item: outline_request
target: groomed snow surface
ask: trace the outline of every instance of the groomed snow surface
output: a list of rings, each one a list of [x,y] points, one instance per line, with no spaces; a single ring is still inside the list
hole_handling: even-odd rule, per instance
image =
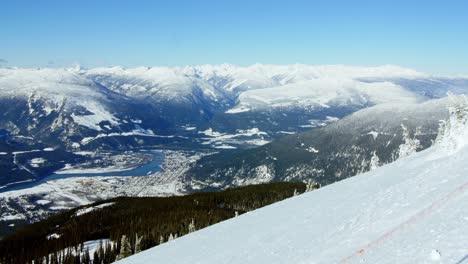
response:
[[[411,263],[468,263],[468,161],[468,132],[467,117],[462,117],[459,113],[453,116],[433,147],[372,171],[243,215],[161,245],[125,259],[117,263],[179,263],[214,263]]]

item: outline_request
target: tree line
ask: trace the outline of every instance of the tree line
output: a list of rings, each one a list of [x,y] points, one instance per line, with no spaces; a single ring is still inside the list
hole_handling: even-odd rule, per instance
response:
[[[196,193],[184,196],[166,197],[121,197],[103,201],[56,215],[41,221],[24,227],[0,241],[0,263],[8,264],[13,263],[43,263],[47,264],[64,263],[88,264],[92,263],[107,264],[160,244],[219,222],[258,208],[319,187],[314,183],[275,183],[256,185],[230,189],[219,192]],[[84,245],[85,241],[107,239],[105,243],[101,243],[95,252],[90,253]],[[78,210],[99,205],[106,203],[112,204],[83,214],[77,214]]]

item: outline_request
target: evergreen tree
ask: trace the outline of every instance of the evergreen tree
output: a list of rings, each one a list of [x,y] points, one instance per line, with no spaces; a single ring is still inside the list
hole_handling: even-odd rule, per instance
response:
[[[306,192],[307,192],[320,188],[320,184],[316,183],[316,182],[311,180],[310,178],[306,184]]]
[[[191,222],[188,227],[188,233],[191,233],[196,231],[195,223],[194,222],[193,217],[191,221]]]
[[[174,237],[171,232],[168,238],[168,242],[174,240]]]
[[[85,264],[89,264],[91,263],[90,258],[89,250],[87,247],[82,257],[81,262],[81,263]]]
[[[121,239],[120,252],[118,256],[117,255],[117,260],[120,260],[129,256],[132,254],[130,242],[126,236],[127,235],[123,235]]]
[[[142,251],[141,246],[141,242],[143,238],[143,236],[139,237],[137,233],[136,235],[135,242],[135,254],[138,253]]]

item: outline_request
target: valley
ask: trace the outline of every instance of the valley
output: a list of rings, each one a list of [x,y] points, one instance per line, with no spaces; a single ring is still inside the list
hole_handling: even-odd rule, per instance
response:
[[[276,182],[312,182],[318,186],[324,186],[374,169],[430,147],[435,141],[441,121],[447,119],[450,100],[445,97],[449,93],[454,96],[468,92],[468,79],[439,77],[391,66],[368,68],[356,67],[291,65],[256,65],[245,67],[219,65],[213,66],[132,68],[0,69],[0,102],[5,113],[0,116],[0,236],[7,235],[25,225],[86,204],[117,197],[164,197]]]

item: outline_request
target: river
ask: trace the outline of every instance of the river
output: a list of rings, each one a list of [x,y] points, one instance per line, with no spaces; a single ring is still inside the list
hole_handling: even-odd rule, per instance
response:
[[[45,183],[49,181],[63,179],[73,177],[88,177],[111,176],[145,176],[149,174],[162,171],[161,165],[164,161],[165,156],[162,151],[154,151],[145,153],[150,154],[153,156],[151,161],[131,169],[127,170],[107,172],[85,173],[63,173],[57,174],[55,173],[45,177],[38,180],[26,182],[15,183],[8,186],[0,189],[0,193],[24,189],[34,187],[41,184]]]

